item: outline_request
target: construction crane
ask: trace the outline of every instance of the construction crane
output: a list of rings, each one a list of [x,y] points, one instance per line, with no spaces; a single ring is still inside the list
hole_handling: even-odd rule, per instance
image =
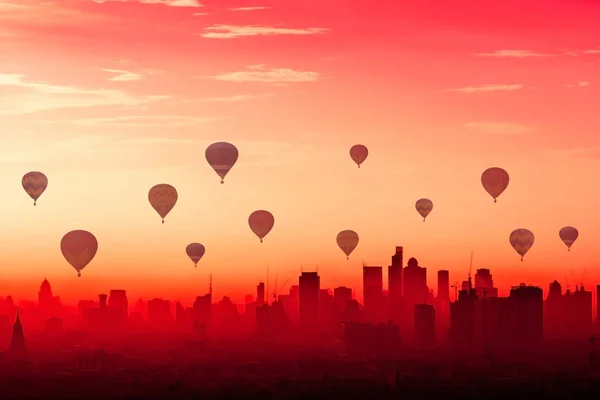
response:
[[[277,297],[279,294],[283,289],[288,284],[291,279],[292,278],[288,278],[277,290],[277,284],[276,282],[275,285],[275,289],[273,293],[273,300],[276,301],[277,301]],[[277,282],[277,278],[276,281]]]

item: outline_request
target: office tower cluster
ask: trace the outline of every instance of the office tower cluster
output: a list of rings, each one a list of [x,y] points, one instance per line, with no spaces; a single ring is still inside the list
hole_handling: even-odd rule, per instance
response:
[[[548,339],[587,339],[595,330],[592,293],[581,284],[565,291],[557,280],[551,283],[545,301],[543,290],[539,287],[522,284],[512,287],[507,297],[499,297],[490,269],[479,269],[460,284],[452,284],[448,270],[437,270],[437,287],[435,291],[428,286],[426,269],[413,257],[404,262],[403,247],[397,246],[387,269],[387,291],[384,285],[384,267],[363,265],[362,299],[360,303],[351,287],[341,286],[330,289],[321,287],[321,278],[318,272],[301,271],[296,284],[290,279],[280,285],[276,282],[269,294],[269,283],[259,282],[254,294],[245,295],[245,304],[235,304],[227,295],[217,302],[213,301],[212,276],[207,293],[199,296],[186,308],[182,302],[158,298],[147,301],[140,299],[130,305],[126,290],[112,290],[108,294],[99,294],[96,300],[79,300],[77,315],[70,315],[53,293],[49,282],[44,280],[39,290],[37,303],[21,301],[18,308],[11,296],[0,298],[0,340],[15,353],[26,351],[25,332],[42,332],[47,337],[59,337],[67,330],[77,329],[105,338],[129,332],[176,332],[190,334],[198,340],[246,335],[266,343],[338,344],[347,354],[392,356],[404,346],[426,349],[442,346],[465,349],[533,347]],[[600,284],[597,288],[596,301],[600,299]]]

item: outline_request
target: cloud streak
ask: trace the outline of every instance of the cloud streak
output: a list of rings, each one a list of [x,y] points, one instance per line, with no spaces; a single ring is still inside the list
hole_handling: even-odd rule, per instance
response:
[[[125,70],[107,69],[102,69],[102,71],[107,72],[113,74],[117,74],[109,79],[111,81],[134,81],[143,79],[143,76],[140,74]]]
[[[276,93],[263,93],[261,94],[248,94],[236,95],[225,97],[215,97],[205,98],[201,101],[214,102],[236,102],[249,100],[254,99],[273,97],[277,95]]]
[[[229,8],[230,11],[235,11],[233,12],[240,11],[255,11],[268,9],[272,9],[272,7],[264,6],[257,6],[253,7],[245,7]]]
[[[93,2],[103,4],[101,3],[114,2],[135,2],[143,4],[162,4],[167,6],[178,7],[205,7],[197,0],[92,0]]]
[[[445,91],[453,92],[468,93],[475,93],[498,92],[514,91],[522,89],[526,86],[522,84],[486,84],[484,85],[472,86],[460,88],[450,89],[446,89]]]
[[[119,127],[146,127],[150,126],[163,128],[168,127],[178,128],[185,127],[196,127],[205,125],[218,120],[217,118],[173,115],[164,115],[138,116],[123,116],[100,118],[92,118],[64,121],[36,121],[40,123],[57,122],[65,122],[77,125],[106,127],[104,126]]]
[[[291,35],[314,35],[326,33],[330,30],[326,28],[281,28],[269,26],[251,26],[229,25],[214,25],[204,29],[206,30],[200,35],[205,38],[222,39],[231,39],[243,37],[258,36]]]
[[[483,133],[492,134],[513,135],[517,135],[529,133],[534,131],[534,129],[530,127],[522,125],[516,124],[505,123],[485,122],[472,122],[464,124],[467,128]]]
[[[0,115],[15,115],[32,113],[42,111],[66,108],[85,108],[101,106],[139,106],[158,101],[169,99],[171,96],[132,96],[120,90],[90,89],[31,81],[25,79],[24,75],[14,74],[0,74],[0,90],[3,94],[0,98]]]
[[[234,82],[247,82],[270,83],[288,83],[309,82],[313,82],[319,79],[320,75],[318,72],[300,71],[284,68],[272,68],[268,69],[263,65],[253,65],[247,67],[248,71],[231,72],[210,77],[210,78],[223,81]]]
[[[473,55],[480,57],[485,57],[508,58],[521,58],[544,57],[551,57],[555,56],[554,54],[542,53],[532,51],[528,50],[497,50],[497,51],[485,53],[476,53]]]

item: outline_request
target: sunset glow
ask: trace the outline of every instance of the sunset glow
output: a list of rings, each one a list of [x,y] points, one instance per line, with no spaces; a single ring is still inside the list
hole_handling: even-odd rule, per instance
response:
[[[111,289],[126,289],[130,299],[160,297],[187,301],[207,291],[211,273],[216,300],[227,295],[240,302],[270,270],[270,280],[296,280],[301,271],[319,270],[322,288],[353,286],[359,299],[363,264],[388,267],[396,244],[428,270],[428,287],[436,289],[436,270],[449,269],[451,283],[466,280],[472,250],[475,268],[490,268],[502,296],[511,285],[525,282],[546,287],[554,279],[573,285],[600,283],[598,213],[600,157],[600,43],[600,2],[547,0],[463,1],[461,7],[432,0],[371,2],[308,0],[265,1],[169,0],[0,0],[0,174],[3,214],[0,229],[0,296],[11,295],[19,300],[34,297],[45,276],[56,294],[69,303]],[[89,230],[98,240],[98,253],[79,278],[60,252],[60,240],[69,230]],[[240,156],[223,183],[204,157],[208,144],[227,141],[238,148]],[[159,183],[175,186],[179,199],[163,223],[148,201],[148,190]],[[510,175],[510,184],[496,204],[481,184],[481,173],[489,167],[503,167]],[[48,187],[35,206],[20,184],[28,171],[42,171],[48,178]],[[274,215],[275,225],[261,243],[248,225],[248,218],[255,210],[267,210]],[[522,262],[508,240],[515,229],[529,229],[536,240]],[[361,240],[348,261],[336,243],[336,235],[345,229],[357,232]],[[569,252],[558,234],[564,226],[576,226],[580,235]],[[185,251],[189,243],[201,243],[207,249],[196,269]],[[358,169],[348,151],[358,143],[368,147],[368,157]],[[425,223],[414,204],[423,197],[435,204]]]

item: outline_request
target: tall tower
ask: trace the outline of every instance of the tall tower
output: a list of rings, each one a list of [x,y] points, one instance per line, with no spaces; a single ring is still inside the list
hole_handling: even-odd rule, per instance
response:
[[[398,301],[401,299],[403,292],[402,293],[403,277],[402,271],[403,267],[403,246],[396,246],[396,252],[392,257],[391,264],[388,268],[388,287],[389,299],[393,306],[397,306]]]
[[[23,327],[20,318],[20,311],[21,310],[17,309],[16,319],[13,328],[13,332],[10,344],[8,351],[13,354],[21,355],[27,352],[23,330]]]
[[[302,272],[299,278],[299,322],[302,327],[311,328],[315,327],[318,320],[319,310],[320,278],[317,272]]]
[[[449,302],[450,300],[449,289],[450,291],[449,271],[445,270],[439,270],[437,274],[438,282],[438,291],[437,296],[439,301]]]
[[[383,289],[382,267],[378,266],[363,266],[363,305],[366,313],[372,322],[381,322],[384,314]]]

